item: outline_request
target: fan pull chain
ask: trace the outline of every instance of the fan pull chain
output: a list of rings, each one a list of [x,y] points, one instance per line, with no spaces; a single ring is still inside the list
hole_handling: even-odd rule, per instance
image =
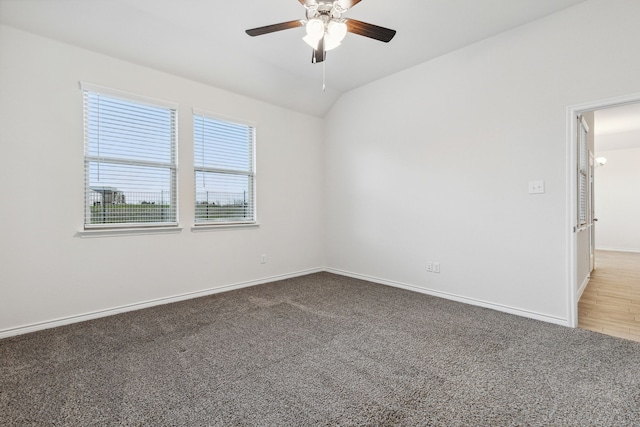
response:
[[[326,88],[326,70],[325,63],[326,65],[326,60],[322,62],[323,72],[323,78],[322,91],[324,92]]]

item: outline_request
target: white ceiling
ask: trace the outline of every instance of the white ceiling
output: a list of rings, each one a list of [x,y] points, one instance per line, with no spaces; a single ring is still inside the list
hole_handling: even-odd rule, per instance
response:
[[[640,131],[640,103],[634,103],[596,111],[595,114],[596,123],[595,128],[595,135],[602,135],[636,131]]]
[[[322,64],[311,64],[311,49],[301,40],[305,29],[299,28],[252,38],[243,33],[245,29],[304,18],[304,7],[296,0],[0,0],[0,23],[225,89],[288,108],[323,117],[342,93],[470,44],[577,4],[586,0],[363,0],[343,16],[397,30],[397,36],[388,44],[349,33],[342,45],[326,55],[326,91],[322,92]]]

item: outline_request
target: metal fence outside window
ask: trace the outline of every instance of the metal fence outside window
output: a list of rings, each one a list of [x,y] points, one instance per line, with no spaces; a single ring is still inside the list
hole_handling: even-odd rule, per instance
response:
[[[209,222],[236,221],[250,220],[253,216],[249,205],[247,192],[238,193],[207,191],[196,192],[195,223]]]
[[[171,205],[171,198],[169,192],[165,191],[155,192],[125,192],[112,189],[102,189],[98,191],[94,190],[89,194],[90,224],[160,223],[177,221]]]

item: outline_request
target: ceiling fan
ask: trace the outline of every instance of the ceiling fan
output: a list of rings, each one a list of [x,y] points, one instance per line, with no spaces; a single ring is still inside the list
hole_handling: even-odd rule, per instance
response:
[[[339,46],[348,32],[388,43],[395,35],[397,31],[349,18],[342,18],[342,14],[362,0],[297,0],[306,8],[306,15],[305,19],[289,21],[246,30],[248,36],[257,36],[288,29],[306,27],[306,36],[302,39],[313,48],[312,63],[320,63],[326,59],[326,52]]]

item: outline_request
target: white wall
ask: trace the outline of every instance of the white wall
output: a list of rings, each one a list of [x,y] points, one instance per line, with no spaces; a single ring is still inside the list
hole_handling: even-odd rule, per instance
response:
[[[640,3],[636,0],[593,0],[378,81],[342,96],[327,117],[326,161],[326,263],[330,269],[393,284],[401,285],[564,324],[570,323],[568,237],[567,106],[640,92],[640,56],[634,55],[640,35]],[[528,180],[546,180],[546,194],[528,195]],[[441,274],[426,273],[426,261],[441,261]]]
[[[605,166],[597,168],[595,172],[595,214],[598,219],[596,226],[596,248],[603,249],[640,252],[640,148],[597,152],[597,156],[607,157],[607,162]],[[636,144],[640,141],[636,140]]]
[[[186,293],[218,288],[228,285],[252,283],[323,268],[323,191],[322,148],[324,121],[190,81],[36,36],[0,25],[0,141],[3,161],[0,172],[0,335],[21,332],[21,327]],[[179,218],[183,231],[177,234],[83,238],[75,236],[83,225],[83,136],[81,80],[125,91],[179,103]],[[194,233],[190,230],[193,214],[192,106],[229,116],[257,122],[257,159],[259,228]],[[268,264],[260,265],[260,256],[268,254]]]

